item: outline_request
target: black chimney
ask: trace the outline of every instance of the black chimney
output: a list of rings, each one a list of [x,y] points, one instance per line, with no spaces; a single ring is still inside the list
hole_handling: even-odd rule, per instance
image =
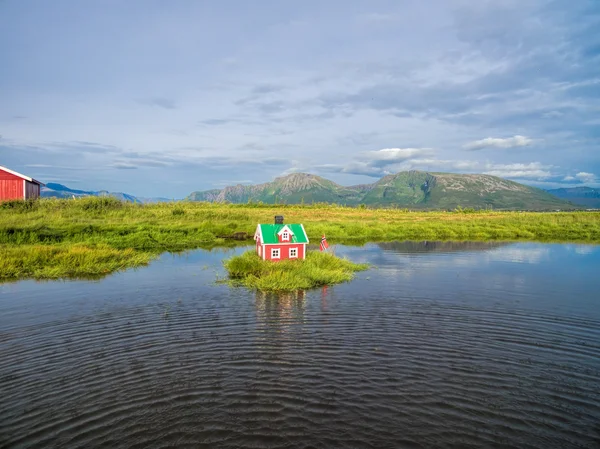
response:
[[[277,215],[273,218],[275,218],[275,224],[283,224],[284,222],[284,217],[281,215]]]

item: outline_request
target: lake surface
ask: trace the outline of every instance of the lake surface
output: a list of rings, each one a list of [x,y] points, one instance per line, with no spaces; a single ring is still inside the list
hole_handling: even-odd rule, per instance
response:
[[[600,448],[600,247],[583,245],[426,242],[371,244],[361,247],[335,247],[336,254],[376,266],[349,283],[292,295],[264,295],[215,283],[216,276],[224,276],[221,260],[244,249],[165,255],[146,268],[120,273],[99,281],[23,282],[0,285],[0,447],[17,448],[167,447],[276,448]]]

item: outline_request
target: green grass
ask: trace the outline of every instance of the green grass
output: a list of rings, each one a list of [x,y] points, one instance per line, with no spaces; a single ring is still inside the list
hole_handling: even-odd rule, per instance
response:
[[[268,292],[277,291],[291,291],[304,290],[325,285],[331,285],[349,281],[354,277],[354,272],[367,270],[368,264],[357,264],[345,259],[339,258],[329,253],[323,253],[315,251],[309,251],[305,260],[285,260],[276,262],[262,261],[253,249],[233,258],[223,262],[233,284],[242,285],[251,289]]]
[[[103,245],[92,247],[77,245],[62,245],[54,246],[34,245],[12,246],[1,245],[0,250],[0,271],[2,280],[13,280],[25,278],[44,279],[69,278],[100,278],[112,272],[127,268],[145,265],[153,258],[153,254],[136,251],[132,249],[119,250]]]
[[[510,241],[519,240],[600,243],[600,212],[525,213],[463,210],[451,212],[418,212],[396,209],[351,208],[333,205],[270,205],[250,204],[240,205],[185,202],[142,205],[122,202],[110,197],[76,199],[77,200],[46,199],[38,201],[15,201],[0,203],[0,280],[31,278],[56,278],[78,276],[94,276],[146,263],[162,252],[235,245],[240,243],[229,239],[235,232],[246,232],[251,239],[258,222],[271,223],[274,215],[283,214],[287,223],[303,223],[310,239],[315,243],[324,232],[330,243],[361,244],[370,241],[439,240]],[[86,256],[77,255],[85,249],[90,253]],[[37,251],[44,256],[35,257]]]

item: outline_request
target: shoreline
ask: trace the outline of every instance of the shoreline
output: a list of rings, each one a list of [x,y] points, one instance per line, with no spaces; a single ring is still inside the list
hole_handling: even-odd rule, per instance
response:
[[[129,268],[144,266],[163,253],[220,247],[251,245],[256,224],[272,221],[274,215],[284,214],[286,222],[303,222],[311,242],[317,242],[323,233],[331,243],[357,245],[401,241],[541,242],[548,243],[600,244],[600,211],[549,212],[473,211],[413,211],[402,209],[368,209],[329,205],[285,205],[223,204],[184,202],[141,205],[121,202],[111,197],[92,197],[75,200],[44,199],[33,203],[0,204],[0,282],[28,279],[52,279],[101,276]]]

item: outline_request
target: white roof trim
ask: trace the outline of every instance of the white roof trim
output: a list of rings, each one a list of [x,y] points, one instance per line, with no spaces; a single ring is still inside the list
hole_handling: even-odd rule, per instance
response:
[[[286,225],[284,225],[284,227],[276,234],[280,235],[286,230],[290,233],[288,234],[294,235],[294,234],[290,228]]]
[[[15,171],[9,169],[3,166],[0,166],[0,170],[5,171],[27,181],[35,183],[42,185],[46,185],[30,177],[24,175]]]
[[[261,225],[259,224],[258,223],[254,236],[254,240],[256,240],[260,239],[261,244],[263,242],[262,235]]]
[[[305,243],[309,243],[309,239],[307,234],[304,228],[303,224],[300,224],[301,227],[304,233],[304,235],[306,239],[307,242]]]

